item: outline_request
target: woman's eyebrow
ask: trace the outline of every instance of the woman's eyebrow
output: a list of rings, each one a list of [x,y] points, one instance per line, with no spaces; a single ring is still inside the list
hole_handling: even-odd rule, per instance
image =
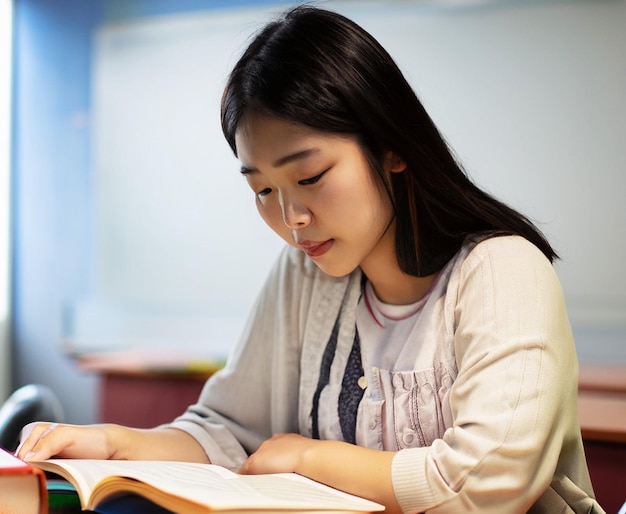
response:
[[[273,166],[278,168],[294,161],[301,160],[309,157],[312,155],[320,152],[320,148],[310,148],[305,150],[304,150],[293,153],[280,158],[273,163]]]
[[[282,157],[278,159],[273,163],[273,167],[278,168],[286,165],[295,161],[301,160],[309,157],[320,152],[320,148],[311,148],[304,150],[295,152]],[[240,172],[244,175],[246,175],[258,172],[258,169],[241,165]]]

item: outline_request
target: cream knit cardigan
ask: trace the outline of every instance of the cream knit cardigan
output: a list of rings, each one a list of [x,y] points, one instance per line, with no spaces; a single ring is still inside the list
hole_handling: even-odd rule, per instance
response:
[[[374,448],[397,451],[391,470],[396,497],[405,512],[453,513],[603,513],[593,498],[577,417],[577,358],[559,281],[551,264],[536,247],[521,237],[507,236],[467,242],[443,270],[419,320],[423,325],[399,356],[397,369],[385,370],[374,366],[365,370],[370,380],[357,417],[357,443]],[[241,337],[224,369],[209,379],[197,403],[169,426],[187,431],[201,443],[212,462],[234,469],[272,433],[298,433],[310,437],[312,397],[318,382],[322,355],[339,312],[342,322],[328,386],[323,391],[324,412],[320,412],[321,438],[341,439],[336,409],[345,363],[353,341],[357,306],[361,295],[362,274],[358,270],[344,278],[326,276],[303,253],[288,247],[280,256],[258,298]],[[424,437],[405,437],[408,432],[423,432]]]

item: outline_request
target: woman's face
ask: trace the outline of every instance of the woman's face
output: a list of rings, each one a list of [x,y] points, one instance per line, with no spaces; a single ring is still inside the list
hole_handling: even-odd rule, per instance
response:
[[[381,186],[377,184],[369,165],[357,141],[352,137],[329,134],[263,114],[251,112],[241,122],[236,134],[236,146],[242,165],[241,169],[255,195],[257,208],[265,222],[287,243],[304,251],[323,271],[333,276],[344,276],[369,262],[388,262],[389,252],[394,252],[393,210],[390,199]]]

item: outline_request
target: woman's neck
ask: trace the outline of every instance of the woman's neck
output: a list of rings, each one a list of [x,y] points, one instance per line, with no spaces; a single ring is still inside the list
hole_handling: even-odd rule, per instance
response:
[[[425,277],[417,277],[404,273],[398,268],[397,272],[389,270],[385,273],[377,274],[368,273],[366,269],[362,269],[371,283],[377,298],[382,302],[393,305],[406,305],[414,303],[422,299],[429,291],[437,275],[435,274]]]
[[[435,279],[437,274],[421,277],[410,275],[402,271],[397,259],[393,237],[385,237],[386,241],[381,241],[378,247],[366,260],[361,263],[361,269],[371,283],[378,299],[385,303],[393,305],[406,305],[414,303],[423,298],[429,291]]]

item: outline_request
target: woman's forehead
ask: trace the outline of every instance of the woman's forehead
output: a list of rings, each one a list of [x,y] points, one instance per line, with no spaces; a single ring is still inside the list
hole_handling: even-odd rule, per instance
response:
[[[280,165],[282,161],[287,162],[292,157],[301,154],[312,157],[325,147],[343,141],[355,141],[352,137],[334,134],[314,129],[303,124],[291,122],[265,113],[251,112],[242,118],[236,130],[235,137],[238,156],[242,162],[251,161],[247,164],[253,165],[253,161],[260,161]]]

